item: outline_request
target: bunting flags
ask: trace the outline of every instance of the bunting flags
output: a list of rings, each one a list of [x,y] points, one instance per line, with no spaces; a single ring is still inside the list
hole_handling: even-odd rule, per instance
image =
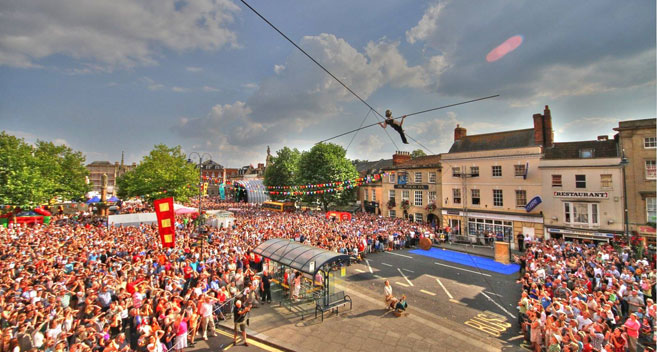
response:
[[[175,246],[175,229],[174,222],[175,224],[174,201],[172,197],[169,198],[159,199],[153,202],[158,222],[158,227],[162,246],[172,248]]]

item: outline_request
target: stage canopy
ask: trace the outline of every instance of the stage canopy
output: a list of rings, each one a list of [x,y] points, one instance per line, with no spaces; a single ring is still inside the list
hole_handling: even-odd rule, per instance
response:
[[[271,239],[261,244],[253,250],[255,253],[271,260],[313,276],[324,266],[337,262],[349,263],[349,256],[302,244],[286,239],[278,239]]]
[[[270,199],[267,193],[265,193],[266,188],[263,183],[263,181],[258,179],[253,180],[242,180],[234,181],[234,185],[236,192],[236,198],[239,200],[243,200],[249,203],[255,203],[260,204]]]

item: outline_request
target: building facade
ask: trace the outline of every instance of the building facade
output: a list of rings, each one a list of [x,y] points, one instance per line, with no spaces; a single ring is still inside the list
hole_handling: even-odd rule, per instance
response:
[[[129,165],[125,165],[122,158],[121,164],[118,162],[112,163],[108,161],[95,161],[85,166],[89,172],[89,180],[92,191],[101,192],[103,174],[107,174],[107,192],[108,196],[116,195],[118,191],[116,184],[116,180],[125,173],[135,168],[137,163],[133,163]]]
[[[454,142],[448,153],[442,155],[442,214],[444,227],[452,234],[469,237],[471,241],[483,241],[487,237],[496,237],[511,241],[511,247],[515,248],[515,236],[520,233],[532,239],[544,237],[543,217],[540,204],[532,208],[526,208],[529,201],[541,194],[541,174],[538,167],[541,159],[543,148],[553,146],[553,135],[550,109],[546,106],[543,114],[533,114],[534,128],[468,136],[466,129],[457,125],[454,134]]]
[[[623,234],[623,186],[621,156],[616,140],[608,140],[606,136],[600,136],[598,140],[562,143],[555,143],[553,147],[545,149],[539,168],[542,173],[542,207],[547,237],[554,238],[574,239],[609,242],[614,236]]]
[[[361,206],[361,211],[383,215],[382,204],[383,197],[382,184],[382,180],[378,180],[370,183],[365,183],[358,188],[357,193],[357,200]],[[393,160],[391,159],[382,159],[378,161],[360,161],[353,163],[359,173],[359,177],[373,177],[373,175],[382,173],[385,168],[392,166]]]
[[[657,150],[656,129],[656,118],[639,120],[620,121],[618,127],[614,129],[619,132],[621,150],[628,163],[625,168],[625,176],[627,197],[628,231],[632,234],[638,234],[650,243],[655,244],[656,202],[656,159],[655,154]]]
[[[441,155],[431,155],[412,158],[408,152],[397,152],[393,157],[393,166],[384,169],[385,175],[382,179],[382,215],[390,217],[406,218],[412,221],[432,224],[437,227],[441,227],[440,215],[441,205],[440,200],[442,196],[441,187]]]

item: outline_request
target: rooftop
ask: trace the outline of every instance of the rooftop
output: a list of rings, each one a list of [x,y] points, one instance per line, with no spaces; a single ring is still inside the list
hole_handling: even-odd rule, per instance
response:
[[[482,151],[529,147],[534,147],[539,146],[535,143],[533,127],[528,129],[516,130],[508,131],[466,136],[454,142],[448,153],[472,152],[477,151]]]
[[[597,140],[555,143],[553,147],[546,148],[544,152],[544,160],[573,159],[609,158],[619,157],[619,153],[616,142],[613,138],[612,140],[597,141]]]
[[[393,164],[392,159],[381,159],[377,161],[358,161],[354,163],[355,168],[359,174],[372,174],[376,173],[385,168],[390,168]]]
[[[440,153],[435,155],[430,155],[417,157],[397,165],[392,165],[386,168],[387,170],[396,169],[422,168],[439,168],[440,166],[441,157]]]
[[[619,127],[613,129],[616,130],[638,129],[641,128],[656,128],[656,121],[655,117],[650,119],[643,119],[635,120],[619,121]]]

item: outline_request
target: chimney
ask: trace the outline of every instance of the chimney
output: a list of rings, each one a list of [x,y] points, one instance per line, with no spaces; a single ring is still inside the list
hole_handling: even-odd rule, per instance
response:
[[[539,114],[535,114],[533,115],[534,127],[534,134],[535,144],[543,146],[545,140],[544,129],[543,115]]]
[[[545,137],[544,142],[545,140],[544,146],[547,147],[552,147],[554,142],[554,133],[552,128],[551,113],[549,109],[548,105],[545,105],[544,113],[543,116],[545,133],[544,134]]]
[[[454,141],[457,141],[463,138],[467,135],[467,130],[459,125],[458,123],[457,126],[454,130]]]
[[[608,135],[601,135],[597,137],[597,140],[600,141],[608,141]]]
[[[411,160],[411,156],[410,152],[397,151],[393,156],[393,166],[395,166],[408,161]]]

